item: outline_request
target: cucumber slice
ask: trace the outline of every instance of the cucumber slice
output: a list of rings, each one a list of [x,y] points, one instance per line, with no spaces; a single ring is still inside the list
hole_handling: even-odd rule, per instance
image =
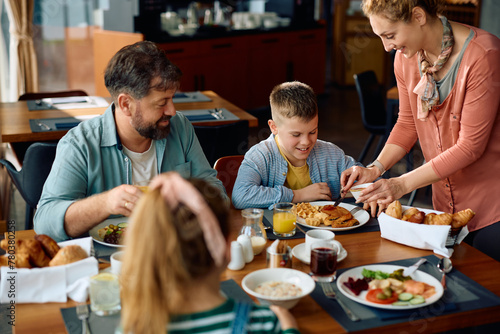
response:
[[[126,228],[128,225],[128,223],[124,222],[120,223],[117,225],[119,228]]]
[[[412,299],[414,297],[413,294],[405,292],[404,292],[400,294],[399,293],[398,299],[401,301],[408,301]]]
[[[408,306],[409,304],[409,302],[405,301],[398,301],[391,304],[394,306]]]
[[[425,302],[425,298],[419,295],[417,295],[408,302],[412,305],[420,304]]]

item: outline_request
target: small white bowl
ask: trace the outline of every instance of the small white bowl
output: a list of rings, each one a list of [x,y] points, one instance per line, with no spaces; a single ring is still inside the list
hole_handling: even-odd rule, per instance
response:
[[[352,187],[350,189],[351,194],[353,195],[356,200],[357,201],[360,195],[360,192],[367,187],[373,184],[374,183],[365,183],[363,184],[356,185],[358,184],[356,184]]]
[[[310,294],[315,289],[315,281],[308,275],[299,270],[284,268],[269,268],[255,271],[247,275],[243,278],[242,285],[243,289],[250,295],[256,297],[262,305],[277,305],[289,309],[295,306],[301,298]],[[302,294],[300,296],[286,297],[271,297],[254,292],[258,285],[270,281],[275,281],[292,283],[302,290]]]
[[[112,273],[116,274],[114,275],[118,275],[120,274],[123,261],[123,259],[124,251],[118,251],[114,253],[113,253],[110,258],[111,268]]]

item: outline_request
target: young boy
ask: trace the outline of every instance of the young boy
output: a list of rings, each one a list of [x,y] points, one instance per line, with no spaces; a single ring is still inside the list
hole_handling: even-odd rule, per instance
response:
[[[360,165],[352,157],[346,156],[342,150],[334,144],[317,139],[318,133],[318,111],[315,93],[308,85],[296,81],[280,84],[273,88],[270,99],[272,118],[268,123],[272,133],[269,138],[255,145],[247,152],[239,170],[232,194],[233,205],[240,209],[254,207],[267,208],[271,209],[276,202],[291,202],[295,203],[319,200],[329,200],[336,199],[340,193],[340,176],[343,171],[355,165]]]

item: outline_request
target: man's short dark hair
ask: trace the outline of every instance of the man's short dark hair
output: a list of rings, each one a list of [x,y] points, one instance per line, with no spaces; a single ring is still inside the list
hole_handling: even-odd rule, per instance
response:
[[[125,93],[129,94],[136,99],[141,99],[147,95],[151,89],[159,90],[178,89],[179,87],[182,74],[181,70],[167,58],[164,52],[155,43],[147,41],[142,41],[124,47],[115,54],[108,64],[105,71],[105,85],[114,100],[121,93]]]

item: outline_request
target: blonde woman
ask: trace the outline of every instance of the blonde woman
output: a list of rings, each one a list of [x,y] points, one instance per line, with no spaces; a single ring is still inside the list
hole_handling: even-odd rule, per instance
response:
[[[341,182],[348,189],[356,179],[362,182],[371,182],[401,159],[412,147],[418,139],[427,163],[416,169],[399,177],[379,180],[362,192],[359,200],[363,202],[375,201],[384,206],[418,188],[432,184],[433,204],[435,210],[453,213],[469,208],[477,214],[468,225],[470,233],[466,241],[485,253],[500,261],[500,244],[497,239],[500,234],[500,180],[496,174],[500,169],[500,39],[484,30],[451,21],[439,15],[444,2],[437,0],[363,0],[362,9],[369,18],[373,31],[381,38],[386,51],[397,50],[394,65],[398,86],[400,103],[398,120],[385,146],[375,162],[368,168],[355,167],[343,173]]]
[[[122,328],[124,333],[206,333],[214,331],[220,333],[298,333],[295,321],[289,312],[281,308],[270,309],[266,307],[238,303],[221,295],[219,289],[220,275],[225,269],[229,259],[229,224],[228,220],[229,208],[220,191],[202,180],[187,181],[175,173],[166,173],[159,176],[152,181],[149,192],[142,196],[131,218],[131,223],[127,234],[126,249],[122,274]]]

